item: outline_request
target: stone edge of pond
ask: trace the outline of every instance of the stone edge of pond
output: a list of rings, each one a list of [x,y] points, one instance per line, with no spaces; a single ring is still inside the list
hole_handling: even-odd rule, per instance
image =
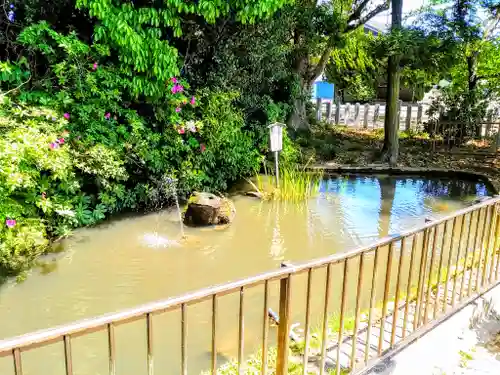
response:
[[[321,164],[305,167],[306,170],[322,170],[330,174],[345,174],[349,175],[364,174],[383,174],[392,175],[429,176],[437,177],[435,175],[450,177],[454,177],[472,180],[476,180],[485,183],[488,189],[495,195],[499,194],[496,184],[492,181],[488,175],[468,170],[462,170],[439,168],[426,168],[404,167],[393,167],[377,165],[358,166],[340,165],[328,165]]]

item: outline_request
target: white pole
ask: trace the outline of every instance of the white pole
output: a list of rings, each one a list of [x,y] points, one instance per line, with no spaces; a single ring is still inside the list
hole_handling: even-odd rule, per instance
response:
[[[278,163],[279,156],[279,152],[277,151],[275,151],[275,169],[276,183],[276,187],[279,188],[279,161]]]

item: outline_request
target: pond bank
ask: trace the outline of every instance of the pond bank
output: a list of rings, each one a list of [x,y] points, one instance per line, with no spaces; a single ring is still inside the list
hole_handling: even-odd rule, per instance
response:
[[[356,170],[359,174],[362,170],[395,173],[399,170],[412,173],[418,172],[437,173],[445,173],[465,176],[474,176],[487,179],[498,193],[500,189],[500,158],[498,154],[485,153],[485,148],[480,145],[468,145],[454,153],[446,152],[431,152],[429,144],[429,140],[417,133],[408,134],[404,132],[400,133],[400,146],[398,163],[396,168],[392,168],[387,164],[379,162],[383,141],[383,132],[358,129],[347,129],[340,127],[316,127],[308,137],[297,139],[307,160],[312,157],[317,165],[327,169],[345,172]]]

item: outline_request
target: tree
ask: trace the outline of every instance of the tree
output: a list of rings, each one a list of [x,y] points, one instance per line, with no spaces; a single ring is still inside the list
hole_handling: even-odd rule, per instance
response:
[[[388,0],[332,0],[320,2],[316,0],[298,0],[290,9],[294,19],[294,27],[292,31],[294,51],[292,65],[292,69],[299,77],[301,92],[294,102],[294,109],[288,123],[295,129],[308,127],[305,106],[306,100],[310,98],[311,87],[314,82],[323,72],[330,58],[332,51],[338,48],[342,48],[347,37],[354,31],[380,13],[388,9],[389,5]]]
[[[431,8],[423,13],[423,20],[428,28],[435,30],[445,37],[455,42],[458,46],[455,54],[454,65],[449,74],[452,84],[445,94],[450,98],[449,102],[454,102],[445,115],[450,120],[458,120],[464,124],[467,135],[479,135],[481,127],[475,125],[478,119],[482,119],[486,115],[487,102],[494,94],[498,94],[498,77],[497,68],[500,58],[498,47],[500,24],[500,2],[496,0],[483,0],[479,1],[465,0],[455,0],[451,2],[440,0],[434,0],[431,5],[440,5],[440,8]]]
[[[330,59],[325,70],[328,81],[335,84],[335,87],[340,98],[345,102],[345,94],[349,95],[354,101],[367,101],[373,99],[376,94],[377,82],[380,76],[379,60],[374,51],[376,37],[369,33],[365,33],[363,29],[359,28],[351,34],[345,39],[343,47],[334,49],[330,55]]]
[[[284,122],[288,116],[292,100],[298,90],[296,77],[290,69],[290,59],[293,46],[290,42],[291,21],[289,12],[282,11],[264,20],[260,20],[252,24],[243,25],[232,17],[221,18],[213,24],[208,24],[201,19],[190,17],[183,20],[183,37],[175,45],[183,61],[183,73],[192,88],[208,88],[212,90],[221,90],[236,91],[241,93],[236,102],[245,115],[246,129],[251,131],[259,148],[268,149],[268,126],[271,121]]]
[[[387,91],[386,110],[384,128],[384,143],[382,151],[382,160],[387,162],[391,165],[396,165],[399,151],[398,132],[398,114],[399,116],[398,106],[400,83],[400,64],[401,56],[398,54],[392,54],[388,60],[388,72]],[[392,0],[392,17],[391,32],[398,32],[402,26],[402,0]]]
[[[97,19],[94,29],[94,40],[109,45],[114,52],[121,69],[128,72],[133,82],[131,89],[138,95],[144,95],[155,99],[159,98],[164,90],[165,82],[180,74],[180,62],[178,58],[178,51],[171,41],[182,36],[182,18],[191,15],[200,16],[206,23],[215,23],[217,19],[231,16],[239,22],[244,23],[254,23],[258,18],[270,16],[278,9],[288,2],[288,0],[263,0],[259,1],[237,0],[222,2],[218,0],[207,0],[196,2],[188,2],[181,0],[173,0],[157,3],[143,1],[133,2],[117,2],[106,0],[76,0],[77,8],[88,10],[91,17]]]

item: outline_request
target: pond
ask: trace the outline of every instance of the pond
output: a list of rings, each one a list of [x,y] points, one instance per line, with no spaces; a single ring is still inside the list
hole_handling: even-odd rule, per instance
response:
[[[471,204],[476,198],[492,194],[484,183],[440,178],[372,176],[334,177],[321,181],[320,194],[303,204],[290,204],[283,202],[262,202],[250,197],[233,196],[237,212],[235,223],[223,230],[208,228],[186,228],[187,241],[178,246],[170,242],[180,236],[177,213],[170,210],[116,219],[96,227],[76,231],[74,236],[64,242],[64,252],[46,257],[44,266],[33,271],[23,284],[8,283],[0,288],[0,339],[166,298],[211,285],[231,281],[277,268],[283,260],[296,262],[345,251],[361,244],[368,244],[378,238],[423,224],[426,218],[437,218]],[[189,307],[188,347],[189,373],[197,374],[209,368],[211,327],[210,304]],[[160,317],[155,325],[155,369],[160,373],[175,373],[179,371],[180,313],[172,312]],[[144,321],[117,328],[117,373],[133,375],[146,373]],[[95,333],[90,336],[74,339],[74,374],[107,374],[106,333]],[[220,360],[235,356],[237,340],[237,299],[222,297],[219,309],[220,335],[218,339]],[[24,375],[63,373],[62,344],[23,354]],[[245,306],[245,354],[251,354],[260,344],[260,321],[262,314],[262,295],[256,292],[248,295]],[[294,289],[297,299],[294,315],[300,316],[304,286]],[[12,367],[10,360],[0,359],[0,374],[9,374]],[[318,292],[318,307],[322,292]],[[278,309],[274,301],[270,307]]]

